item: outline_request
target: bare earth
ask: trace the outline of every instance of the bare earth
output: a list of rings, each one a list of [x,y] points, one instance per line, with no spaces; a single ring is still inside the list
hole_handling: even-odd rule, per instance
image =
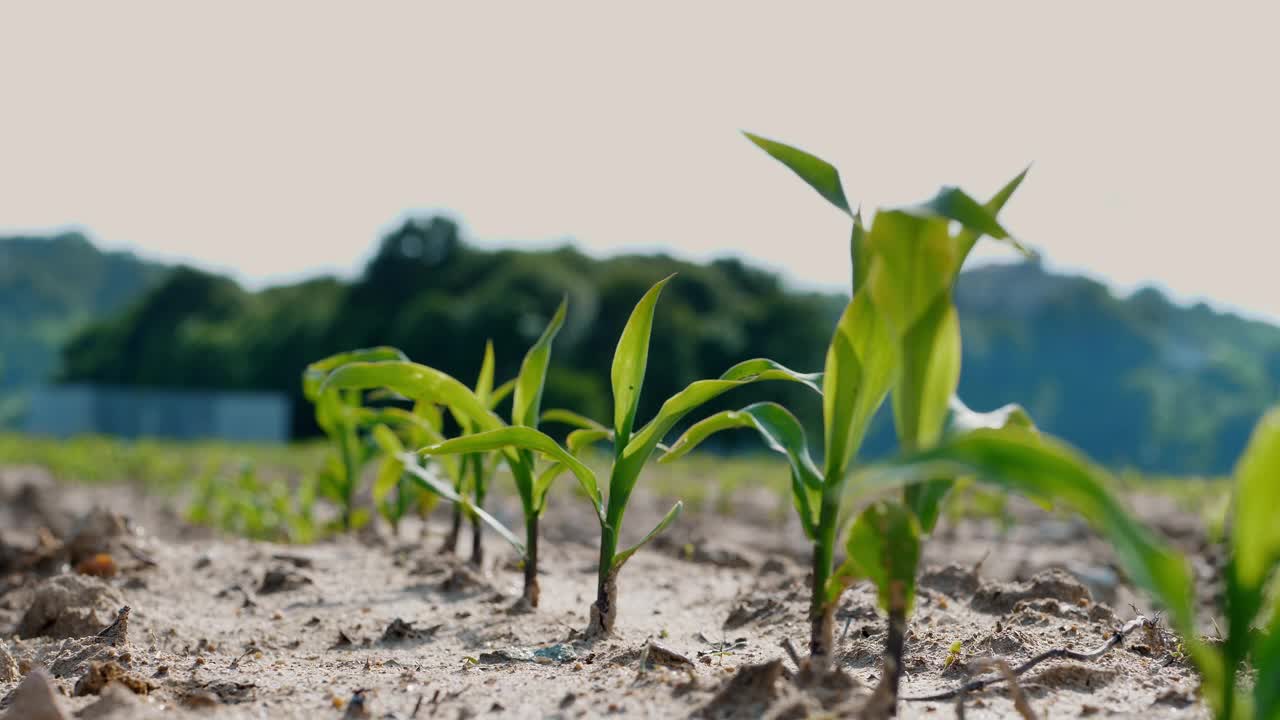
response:
[[[57,485],[38,469],[10,468],[0,474],[0,656],[0,718],[30,717],[51,700],[36,668],[45,667],[61,717],[374,718],[773,717],[854,716],[876,683],[885,631],[872,588],[860,584],[847,592],[837,615],[838,651],[848,681],[804,688],[781,645],[787,639],[803,650],[808,633],[804,545],[795,528],[780,523],[772,497],[734,510],[734,517],[686,514],[668,536],[638,554],[621,573],[618,635],[592,644],[580,638],[594,594],[595,529],[572,497],[563,498],[544,521],[542,607],[532,614],[511,614],[521,577],[509,548],[488,537],[489,565],[477,573],[438,551],[440,527],[402,529],[399,540],[367,533],[301,548],[224,538],[182,525],[171,509],[130,492]],[[1092,650],[1145,605],[1120,580],[1106,547],[1078,522],[1020,507],[1018,524],[1003,537],[990,520],[944,525],[931,541],[907,644],[904,698],[946,691],[983,673],[966,669],[974,658],[995,655],[1014,665],[1052,647]],[[1139,632],[1095,662],[1049,661],[1023,676],[1020,686],[1036,716],[1208,717],[1196,694],[1198,678],[1178,657],[1170,635]],[[1204,550],[1195,522],[1164,503],[1149,502],[1148,518],[1191,554]],[[999,685],[965,697],[967,718],[1018,716],[1007,689]],[[951,717],[954,701],[903,701],[900,717]],[[91,571],[97,551],[108,551],[120,572],[104,580],[73,572],[68,562]],[[627,519],[629,529],[646,530],[662,506],[641,496]],[[499,501],[496,514],[518,527],[516,508]],[[961,656],[947,667],[950,645],[961,641]],[[109,627],[126,604],[126,628]],[[1198,575],[1212,576],[1207,564],[1198,560]]]

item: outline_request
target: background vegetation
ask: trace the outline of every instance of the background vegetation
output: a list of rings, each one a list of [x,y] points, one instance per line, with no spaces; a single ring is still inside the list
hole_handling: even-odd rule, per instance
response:
[[[788,289],[776,275],[729,258],[698,266],[660,255],[592,259],[570,248],[541,251],[483,250],[465,244],[452,220],[435,217],[410,220],[384,238],[362,274],[350,282],[327,277],[250,293],[228,278],[185,267],[164,268],[125,254],[99,252],[81,236],[0,239],[0,423],[17,423],[23,389],[47,377],[128,385],[279,390],[294,398],[293,433],[299,438],[317,434],[310,408],[300,396],[298,373],[309,361],[343,349],[391,343],[423,362],[465,379],[476,376],[485,339],[496,343],[498,380],[509,379],[566,292],[572,306],[548,378],[546,405],[580,408],[597,419],[606,419],[610,405],[606,379],[614,345],[634,301],[655,280],[678,270],[659,307],[641,417],[652,416],[657,402],[697,378],[713,376],[742,358],[767,356],[800,370],[817,370],[844,297]],[[1199,306],[1179,307],[1151,288],[1123,300],[1087,278],[1050,274],[1034,263],[980,267],[961,276],[956,295],[965,341],[961,395],[975,408],[986,409],[1017,399],[1047,429],[1109,465],[1172,473],[1226,473],[1243,448],[1255,419],[1280,398],[1280,329]],[[819,404],[797,387],[761,385],[752,398],[784,402],[815,428]],[[892,447],[892,425],[881,418],[866,447],[873,456]],[[749,436],[729,434],[721,437],[721,448],[752,447]],[[731,395],[709,411],[740,405]]]

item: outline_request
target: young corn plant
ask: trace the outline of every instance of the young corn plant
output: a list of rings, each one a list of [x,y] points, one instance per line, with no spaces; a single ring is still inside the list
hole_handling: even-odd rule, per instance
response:
[[[569,436],[567,448],[533,427],[531,422],[502,427],[497,419],[482,412],[472,395],[453,409],[470,415],[485,431],[422,449],[429,455],[478,452],[500,449],[507,453],[507,463],[531,467],[534,455],[544,455],[552,461],[532,486],[536,512],[540,512],[548,489],[557,476],[567,471],[573,474],[590,500],[601,529],[596,599],[589,608],[590,622],[588,636],[612,633],[617,618],[617,581],[620,570],[638,549],[658,535],[674,521],[683,507],[679,502],[635,545],[619,549],[620,533],[628,503],[644,466],[662,440],[690,411],[731,389],[762,380],[783,380],[804,383],[817,391],[819,376],[797,373],[766,359],[749,360],[732,367],[718,379],[697,381],[666,400],[655,417],[637,430],[634,425],[643,383],[656,303],[669,277],[653,285],[635,307],[619,339],[612,364],[611,379],[614,401],[614,421],[611,430],[567,411],[549,411],[548,418],[583,426]],[[595,474],[574,454],[589,442],[612,439],[613,459],[605,495]],[[435,374],[417,370],[424,392],[427,385],[459,395],[457,388]],[[516,405],[521,405],[518,385]]]
[[[860,212],[851,210],[835,168],[821,159],[793,147],[748,134],[747,138],[784,164],[851,219],[852,295],[828,346],[823,378],[824,460],[821,470],[811,458],[803,427],[788,409],[770,402],[717,414],[691,427],[663,459],[676,459],[715,432],[736,427],[754,428],[771,448],[787,457],[791,468],[793,495],[803,530],[813,543],[810,651],[813,663],[822,668],[831,664],[834,614],[842,587],[833,575],[837,532],[848,470],[864,439],[870,421],[893,387],[909,398],[947,383],[949,375],[958,375],[958,327],[953,306],[936,298],[957,272],[961,261],[982,234],[1008,238],[993,216],[1022,181],[1020,174],[993,200],[990,212],[957,188],[944,189],[935,199],[921,207],[878,212],[870,229],[864,227]],[[939,430],[947,409],[903,403],[916,425],[938,423]],[[954,238],[949,225],[954,222],[963,228]],[[912,343],[901,342],[903,335],[911,336]],[[940,358],[954,349],[957,355]]]
[[[471,494],[474,507],[483,508],[487,495],[489,483],[499,463],[498,453],[476,453],[463,456],[454,474],[455,486],[459,493]],[[494,389],[495,356],[492,342],[487,342],[481,368],[474,389],[477,398],[491,408],[495,407],[514,390],[515,380],[511,380]],[[441,548],[445,552],[456,553],[461,531],[462,520],[466,513],[461,505],[454,504],[450,529]],[[470,559],[471,564],[478,567],[483,565],[482,522],[473,514],[470,518],[472,529],[472,551]],[[464,435],[476,431],[474,424],[468,418],[455,416],[456,420]]]
[[[541,336],[527,352],[512,388],[511,426],[504,423],[493,410],[498,392],[488,394],[483,372],[478,394],[448,374],[427,366],[400,360],[349,363],[335,369],[323,382],[326,389],[340,391],[385,388],[422,403],[437,403],[447,406],[465,430],[463,435],[446,442],[441,438],[423,448],[423,452],[434,455],[460,454],[466,460],[498,451],[510,470],[521,502],[525,521],[526,537],[524,544],[515,544],[524,561],[524,588],[520,604],[529,608],[537,607],[540,597],[538,578],[538,521],[545,508],[547,492],[557,473],[538,474],[536,464],[536,448],[522,447],[513,442],[495,442],[493,432],[532,433],[534,437],[550,439],[538,432],[542,397],[553,341],[563,325],[567,309],[567,298],[560,306]],[[418,476],[421,470],[416,462],[409,462],[411,455],[401,458],[405,470]],[[464,507],[464,512],[478,512],[477,504],[469,501]],[[584,466],[569,456],[584,471]],[[454,496],[463,494],[453,489]]]
[[[405,360],[404,354],[397,349],[389,347],[377,347],[338,353],[312,363],[304,370],[302,379],[304,395],[315,407],[315,416],[318,424],[334,447],[334,454],[325,472],[321,475],[319,492],[339,506],[342,529],[350,530],[360,525],[365,516],[355,507],[361,471],[372,455],[372,449],[361,438],[361,412],[363,408],[359,392],[323,387],[325,377],[334,369],[351,362]]]

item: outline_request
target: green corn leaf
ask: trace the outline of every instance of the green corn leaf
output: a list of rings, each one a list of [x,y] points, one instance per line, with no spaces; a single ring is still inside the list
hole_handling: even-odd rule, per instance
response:
[[[611,440],[613,435],[612,431],[605,429],[594,429],[580,428],[569,433],[566,439],[566,446],[570,452],[576,456],[580,455],[581,450],[596,443]]]
[[[1260,594],[1269,575],[1280,561],[1280,522],[1276,516],[1280,503],[1280,407],[1270,411],[1259,421],[1235,470],[1235,491],[1234,516],[1231,542],[1237,581],[1243,586]]]
[[[980,429],[999,429],[1007,427],[1021,428],[1032,431],[1036,430],[1035,423],[1024,408],[1017,404],[1007,404],[989,412],[977,412],[972,410],[957,396],[953,396],[949,402],[951,414],[947,435],[960,435]]]
[[[415,400],[428,400],[445,404],[484,431],[505,427],[504,423],[481,402],[470,389],[449,375],[430,367],[413,362],[355,362],[346,364],[333,371],[325,381],[324,388],[339,389],[365,389],[379,387],[387,387]]]
[[[629,441],[645,374],[655,307],[663,287],[675,276],[671,275],[652,286],[636,305],[621,335],[614,355],[611,372],[611,380],[614,402],[614,428],[618,444],[624,444]]]
[[[568,300],[566,296],[559,306],[555,314],[540,337],[528,351],[522,363],[514,393],[512,412],[512,424],[537,427],[548,365],[553,341],[564,323]]]
[[[534,483],[532,492],[534,515],[540,515],[545,508],[545,500],[548,492],[556,479],[569,469],[564,463],[555,462],[540,473]]]
[[[885,316],[897,337],[904,335],[936,301],[939,296],[949,291],[960,268],[958,252],[946,219],[918,215],[903,211],[880,211],[875,217],[865,239],[868,250],[874,257],[873,277],[868,280],[865,290],[871,293],[876,308]]]
[[[958,314],[947,292],[941,292],[930,307],[902,338],[901,369],[893,399],[895,422],[900,444],[907,451],[932,446],[940,439],[948,415],[950,402],[958,386],[961,361],[961,338]]]
[[[870,422],[892,385],[897,372],[897,349],[881,316],[865,290],[854,297],[842,315],[827,352],[823,388],[823,402],[825,457],[824,479],[829,483],[842,479],[848,466],[860,447]]]
[[[544,423],[560,423],[583,429],[600,430],[608,431],[608,428],[601,423],[578,413],[565,409],[552,409],[544,412],[540,420]]]
[[[516,384],[516,379],[514,378],[503,383],[493,390],[488,399],[488,406],[491,410],[495,408],[513,392]]]
[[[480,370],[477,379],[474,392],[477,398],[488,407],[494,406],[488,401],[493,389],[495,369],[495,354],[492,340],[487,340]]]
[[[545,455],[564,465],[573,473],[596,508],[598,516],[603,520],[603,504],[594,473],[574,456],[545,434],[532,428],[520,426],[513,426],[459,437],[420,449],[420,453],[430,455],[484,452],[513,448],[528,450]]]
[[[628,559],[637,551],[652,540],[672,524],[679,516],[683,507],[682,502],[676,502],[658,524],[635,545],[620,552],[614,557],[612,565],[612,572],[617,573]]]
[[[379,466],[371,491],[372,499],[380,507],[390,493],[399,484],[404,472],[401,462],[394,456],[386,456]]]
[[[769,380],[781,380],[799,383],[809,388],[818,394],[822,394],[823,373],[801,373],[790,369],[772,360],[764,358],[756,358],[741,362],[731,367],[721,375],[720,379],[753,382]]]
[[[962,190],[955,187],[944,187],[930,200],[918,206],[907,209],[924,215],[943,218],[957,222],[963,227],[971,231],[990,236],[996,239],[1006,239],[1010,235],[990,211]]]
[[[1028,167],[1012,179],[983,206],[993,219],[995,218],[1023,181],[1030,168]],[[961,265],[978,240],[982,237],[982,233],[966,227],[962,231],[957,238],[957,247]],[[1008,239],[1009,242],[1026,255],[1033,256],[1033,252],[1019,244],[1016,240]]]
[[[744,131],[745,136],[752,142],[791,170],[829,202],[847,214],[851,214],[850,207],[843,190],[838,171],[831,164],[806,152],[782,143],[767,139]]]
[[[421,488],[462,506],[465,512],[479,518],[516,549],[521,556],[526,556],[525,546],[515,535],[498,520],[481,508],[476,506],[464,495],[459,494],[455,489],[435,476],[427,470],[418,465],[416,456],[411,453],[405,453],[400,457],[404,468],[411,480]]]
[[[914,514],[900,504],[889,502],[877,502],[866,508],[854,522],[849,531],[846,547],[846,560],[836,571],[826,589],[829,600],[837,599],[840,589],[853,580],[866,577],[876,585],[880,606],[887,611],[900,602],[908,614],[914,602],[916,569],[921,553],[921,530]]]
[[[980,430],[945,440],[938,446],[862,472],[856,483],[861,497],[890,488],[896,488],[939,477],[973,476],[977,481],[1043,501],[1062,502],[1076,511],[1110,540],[1119,561],[1135,584],[1154,595],[1168,608],[1177,628],[1188,638],[1195,638],[1190,575],[1184,559],[1133,518],[1108,490],[1108,476],[1066,445],[1018,427],[999,430]]]
[[[815,537],[817,525],[815,509],[819,506],[823,484],[822,476],[811,458],[803,426],[787,409],[775,403],[765,402],[751,405],[739,410],[724,411],[708,417],[689,428],[658,461],[665,463],[681,457],[715,432],[737,428],[755,428],[769,448],[787,458],[793,483],[793,500],[801,519],[804,531],[811,539]]]
[[[327,375],[336,368],[351,362],[398,361],[407,361],[407,357],[397,347],[381,346],[338,353],[312,363],[307,366],[303,374],[304,395],[309,401],[314,402]]]
[[[623,451],[621,460],[629,465],[626,474],[636,473],[665,436],[686,414],[727,391],[755,382],[777,380],[796,382],[816,390],[820,376],[795,372],[775,362],[764,359],[755,359],[742,362],[732,367],[718,379],[696,381],[665,401],[656,416],[633,436]]]
[[[854,214],[850,242],[850,253],[852,272],[852,290],[851,297],[856,295],[865,284],[870,268],[872,257],[866,245],[866,233],[860,209]]]

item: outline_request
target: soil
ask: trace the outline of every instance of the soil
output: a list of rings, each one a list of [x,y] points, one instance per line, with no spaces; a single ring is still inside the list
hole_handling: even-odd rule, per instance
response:
[[[777,511],[777,498],[757,498],[733,509],[733,516],[688,514],[664,537],[636,555],[621,573],[617,633],[595,642],[582,638],[595,588],[595,534],[572,496],[556,499],[543,523],[541,608],[518,612],[522,571],[497,537],[486,537],[489,565],[475,572],[464,560],[437,552],[448,522],[402,529],[398,538],[372,531],[301,547],[246,541],[186,526],[167,503],[126,489],[59,485],[37,468],[0,468],[0,700],[0,718],[389,718],[764,717],[857,716],[877,683],[886,628],[871,586],[848,589],[836,614],[838,674],[816,678],[797,668],[781,645],[808,646],[806,548],[798,530]],[[1109,549],[1078,522],[1018,505],[1016,526],[1005,533],[990,519],[944,523],[930,543],[907,638],[901,692],[905,698],[939,693],[984,675],[974,660],[995,656],[1013,666],[1053,647],[1092,650],[1147,606],[1116,570]],[[1173,637],[1157,630],[1137,633],[1094,662],[1050,660],[1021,677],[1016,693],[1040,717],[1209,717],[1197,696],[1198,676],[1178,658]],[[1150,498],[1141,503],[1149,520],[1195,558],[1198,575],[1214,575],[1197,523],[1169,503]],[[965,696],[966,718],[1018,716],[1008,688],[998,685]],[[898,715],[905,718],[950,717],[954,701],[902,701]],[[627,525],[641,532],[661,515],[661,499],[638,496]],[[516,506],[499,498],[494,513],[518,528]]]

